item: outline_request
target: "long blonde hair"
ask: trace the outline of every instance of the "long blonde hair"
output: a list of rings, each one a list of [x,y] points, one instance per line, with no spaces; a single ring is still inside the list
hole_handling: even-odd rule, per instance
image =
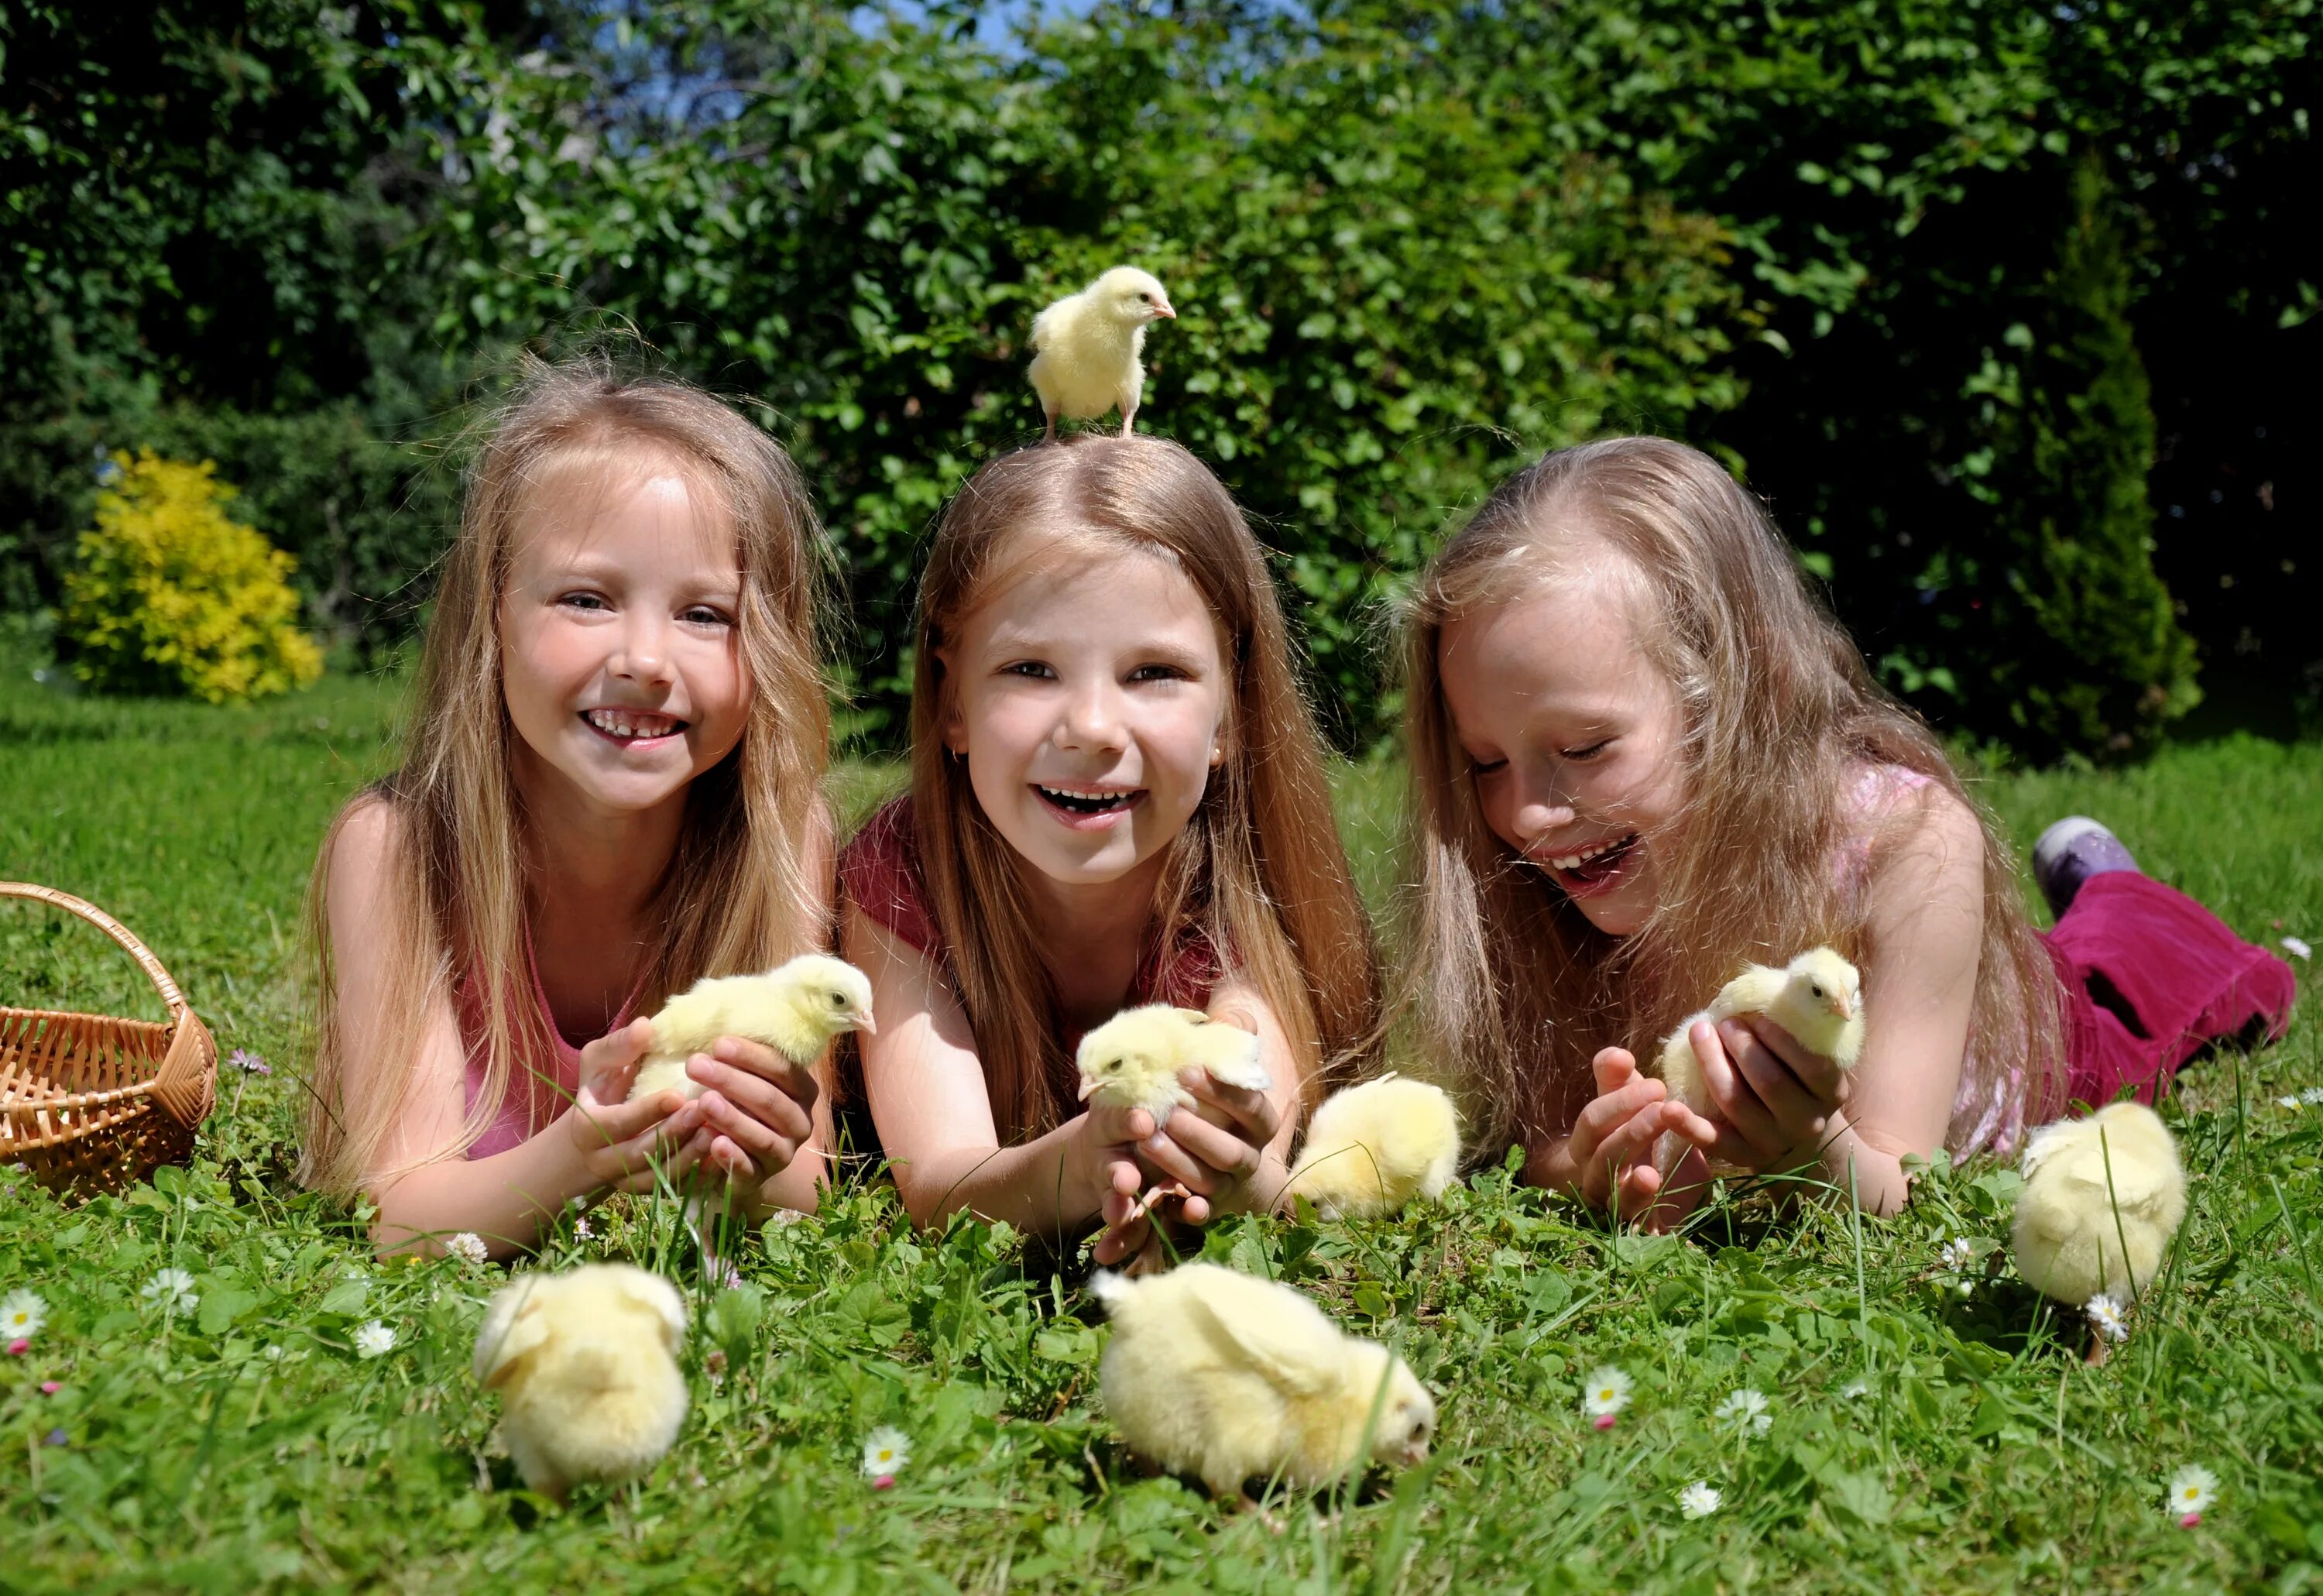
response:
[[[1762,507],[1708,455],[1666,439],[1631,436],[1556,451],[1499,486],[1425,571],[1407,607],[1403,655],[1415,888],[1408,903],[1409,997],[1427,1045],[1464,1078],[1482,1146],[1561,1136],[1593,1093],[1588,1060],[1602,1046],[1648,1049],[1749,961],[1780,960],[1823,942],[1860,961],[1872,956],[1862,892],[1833,865],[1865,827],[1858,789],[1867,766],[1916,771],[1967,804],[1983,826],[1984,915],[1968,1070],[1983,1097],[2006,1069],[2024,1065],[2030,1111],[2042,1117],[2062,1088],[2061,1024],[2051,967],[2023,911],[2009,851],[1924,723],[1876,686],[1850,637],[1811,593]],[[1626,565],[1642,647],[1676,691],[1684,722],[1685,823],[1656,841],[1660,901],[1636,934],[1603,934],[1488,829],[1444,698],[1438,651],[1447,624],[1570,572],[1587,547],[1609,547]]]
[[[952,690],[938,656],[1030,536],[1163,555],[1187,575],[1222,628],[1229,681],[1225,754],[1193,818],[1167,850],[1153,922],[1166,947],[1182,928],[1198,928],[1258,989],[1287,1032],[1311,1103],[1326,1074],[1348,1067],[1372,1037],[1377,1011],[1376,966],[1370,932],[1334,822],[1324,760],[1309,708],[1299,692],[1280,604],[1256,541],[1224,486],[1182,446],[1155,438],[1078,436],[1008,454],[981,468],[950,506],[936,534],[920,589],[912,723],[913,822],[931,907],[976,1039],[997,1122],[1012,1141],[1042,1133],[1075,1112],[1074,1074],[1055,1032],[1053,982],[1034,942],[1020,862],[974,799],[964,758],[948,750],[941,734]]]
[[[523,810],[513,781],[498,618],[521,513],[552,477],[578,466],[610,474],[674,469],[730,527],[743,573],[737,637],[750,698],[739,746],[690,786],[680,839],[656,892],[661,933],[638,986],[639,1013],[702,976],[766,968],[820,942],[825,933],[807,858],[827,754],[829,703],[816,644],[823,541],[800,474],[777,443],[722,402],[673,381],[621,377],[604,359],[529,363],[467,468],[463,519],[435,597],[398,771],[349,802],[323,846],[308,891],[308,938],[317,966],[317,1038],[301,1177],[313,1186],[346,1192],[398,1172],[376,1168],[390,1133],[409,1103],[424,1014],[464,980],[477,983],[484,1036],[486,1074],[462,1125],[463,1153],[498,1118],[522,1060],[553,1056],[547,1022],[530,995]],[[374,803],[391,811],[384,1008],[390,1032],[367,1039],[388,1078],[353,1122],[344,1111],[346,1055],[329,935],[327,888],[331,854],[350,815]]]

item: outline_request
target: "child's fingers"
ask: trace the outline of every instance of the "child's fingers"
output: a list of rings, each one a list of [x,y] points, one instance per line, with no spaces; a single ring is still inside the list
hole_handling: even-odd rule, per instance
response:
[[[1638,1073],[1634,1056],[1625,1049],[1609,1047],[1599,1051],[1592,1060],[1592,1069],[1600,1096],[1619,1090],[1630,1083]]]
[[[1734,1064],[1726,1050],[1721,1032],[1705,1020],[1693,1025],[1687,1037],[1700,1066],[1704,1085],[1728,1129],[1722,1138],[1722,1146],[1744,1154],[1736,1160],[1754,1166],[1781,1152],[1781,1133],[1768,1108]]]
[[[705,1124],[747,1155],[765,1176],[786,1168],[811,1130],[803,1110],[785,1097],[787,1115],[775,1115],[786,1123],[772,1124],[725,1099],[720,1092],[712,1090],[697,1100]]]
[[[812,1108],[822,1089],[810,1069],[795,1063],[769,1046],[744,1038],[727,1036],[719,1038],[709,1056],[698,1055],[689,1060],[688,1075],[707,1084],[721,1084],[702,1071],[709,1068],[726,1069],[755,1078],[806,1108]]]
[[[653,1038],[651,1022],[640,1018],[583,1046],[577,1074],[583,1082],[592,1082],[619,1071],[633,1069],[647,1053]],[[600,1091],[601,1100],[610,1095]]]
[[[599,1103],[587,1087],[583,1088],[580,1100],[586,1124],[582,1134],[595,1145],[614,1146],[651,1133],[658,1125],[686,1110],[689,1102],[682,1093],[666,1090],[632,1102]]]
[[[1281,1125],[1280,1110],[1265,1094],[1220,1082],[1205,1069],[1190,1069],[1181,1072],[1180,1080],[1186,1090],[1197,1098],[1223,1111],[1244,1133],[1246,1140],[1261,1147],[1270,1144]]]
[[[1174,1180],[1194,1191],[1207,1192],[1220,1180],[1220,1175],[1186,1150],[1171,1133],[1165,1132],[1154,1133],[1137,1144],[1136,1152],[1141,1160],[1163,1181]],[[1189,1114],[1183,1117],[1190,1124],[1201,1124]],[[1172,1124],[1176,1124],[1178,1116],[1173,1115]]]
[[[701,1101],[715,1097],[726,1112],[746,1114],[777,1133],[801,1142],[812,1133],[811,1093],[803,1101],[785,1085],[752,1070],[731,1066],[699,1054],[688,1062],[688,1076],[708,1088]]]
[[[1786,1029],[1765,1016],[1753,1015],[1728,1023],[1746,1029],[1755,1041],[1777,1057],[1804,1090],[1817,1102],[1821,1112],[1828,1114],[1844,1105],[1849,1094],[1849,1073],[1831,1059],[1810,1050]]]
[[[1733,1067],[1766,1110],[1772,1124],[1769,1156],[1777,1156],[1818,1132],[1826,1111],[1823,1105],[1808,1093],[1783,1059],[1765,1045],[1749,1026],[1731,1021],[1721,1028],[1720,1039]]]
[[[1213,1186],[1219,1179],[1238,1184],[1256,1177],[1262,1164],[1262,1143],[1254,1144],[1248,1135],[1221,1128],[1182,1109],[1170,1120],[1169,1138],[1211,1173]],[[1195,1188],[1207,1191],[1210,1186]]]
[[[714,1137],[706,1128],[697,1127],[681,1140],[665,1137],[663,1128],[615,1149],[620,1157],[620,1174],[607,1182],[616,1189],[634,1193],[649,1193],[664,1183],[682,1187],[684,1179],[707,1155]]]
[[[1666,1089],[1660,1081],[1646,1079],[1634,1079],[1601,1096],[1584,1107],[1577,1118],[1572,1134],[1572,1151],[1577,1161],[1594,1151],[1604,1138],[1646,1106],[1662,1102]]]

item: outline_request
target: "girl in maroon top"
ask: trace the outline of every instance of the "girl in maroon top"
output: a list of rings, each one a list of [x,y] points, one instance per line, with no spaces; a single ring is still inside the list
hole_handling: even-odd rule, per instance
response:
[[[1136,1193],[1157,1179],[1184,1183],[1183,1220],[1275,1200],[1299,1110],[1318,1094],[1327,1061],[1352,1057],[1373,1031],[1376,1001],[1372,942],[1334,827],[1318,739],[1295,683],[1281,613],[1258,546],[1224,487],[1182,447],[1134,436],[1047,443],[987,464],[952,502],[937,533],[920,592],[911,795],[881,812],[842,855],[843,952],[872,977],[879,1032],[860,1039],[864,1091],[879,1141],[914,1218],[932,1225],[960,1206],[1058,1238],[1102,1223],[1099,1261],[1117,1261],[1144,1244],[1146,1221],[1129,1217]],[[1165,999],[1253,1029],[1276,1087],[1263,1095],[1189,1078],[1201,1106],[1156,1126],[1143,1110],[1080,1109],[1070,1051],[1081,1033],[1127,1005]]]

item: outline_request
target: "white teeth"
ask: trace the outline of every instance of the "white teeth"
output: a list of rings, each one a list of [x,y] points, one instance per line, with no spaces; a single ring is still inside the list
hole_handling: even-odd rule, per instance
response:
[[[649,738],[667,735],[675,730],[681,723],[671,717],[607,710],[593,710],[586,712],[584,718],[594,727],[611,736],[628,738]]]
[[[1129,797],[1129,793],[1116,790],[1086,790],[1042,784],[1041,790],[1052,795],[1090,802],[1101,802]]]
[[[1633,840],[1633,837],[1622,837],[1570,855],[1550,857],[1548,863],[1556,869],[1571,870],[1625,845]]]

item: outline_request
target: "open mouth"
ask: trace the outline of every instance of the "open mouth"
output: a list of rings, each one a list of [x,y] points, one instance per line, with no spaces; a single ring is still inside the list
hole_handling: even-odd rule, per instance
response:
[[[1105,789],[1059,787],[1035,784],[1034,790],[1046,803],[1066,816],[1079,819],[1098,817],[1125,812],[1143,795],[1143,789]]]
[[[671,738],[684,731],[688,723],[674,717],[647,711],[600,708],[581,712],[580,719],[596,734],[624,747]]]
[[[1589,896],[1611,888],[1618,881],[1640,840],[1639,834],[1631,833],[1565,854],[1536,856],[1571,897]]]

